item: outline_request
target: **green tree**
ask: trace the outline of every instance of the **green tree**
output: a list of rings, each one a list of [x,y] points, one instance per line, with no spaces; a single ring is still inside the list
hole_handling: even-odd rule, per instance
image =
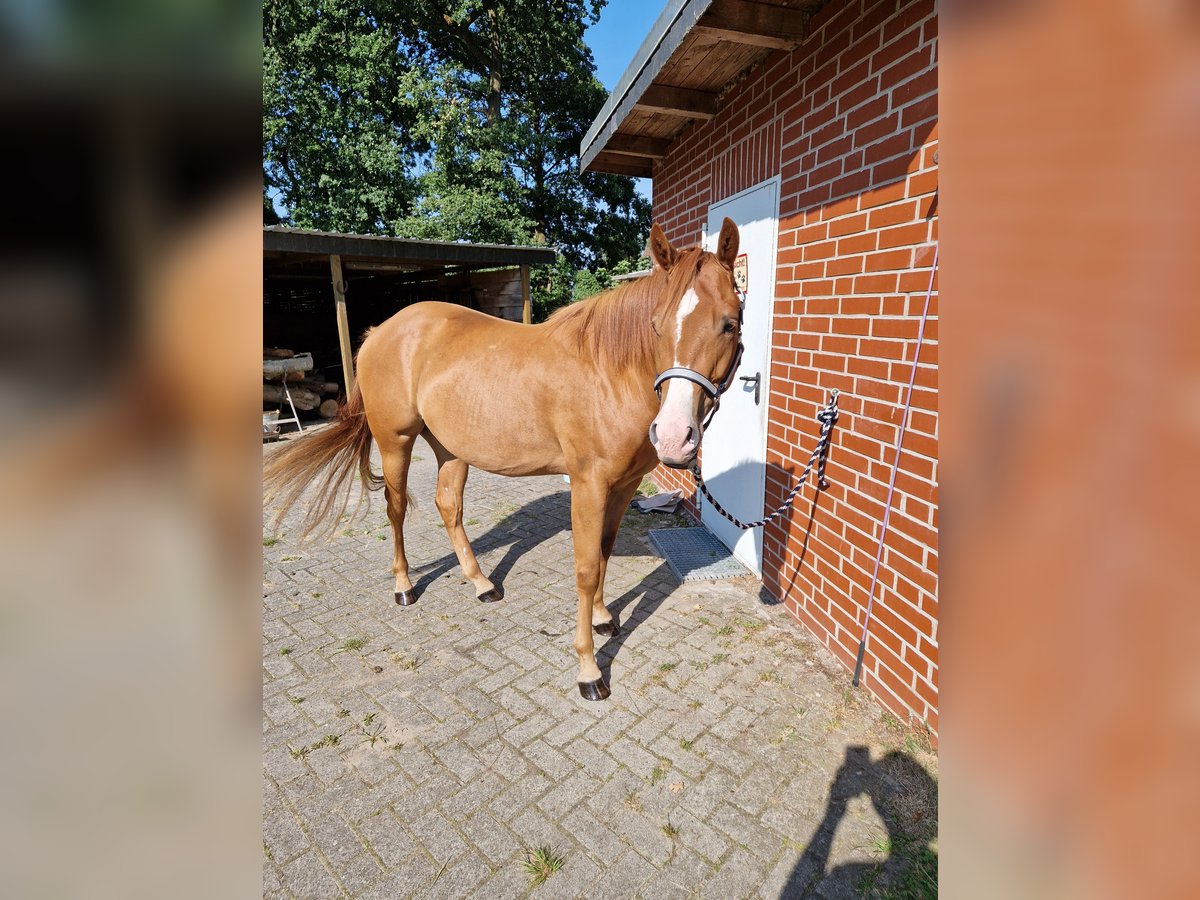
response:
[[[582,34],[598,16],[604,0],[317,0],[268,0],[265,17],[264,96],[264,166],[294,224],[439,239],[551,245],[560,251],[565,263],[535,271],[535,306],[543,313],[576,297],[576,273],[588,269],[603,286],[603,272],[641,253],[649,224],[650,205],[638,195],[632,178],[579,172],[578,150],[584,134],[608,95],[594,76],[594,62]]]
[[[437,0],[410,2],[413,44],[428,48],[426,66],[443,63],[441,89],[453,104],[453,142],[448,133],[429,136],[434,146],[422,201],[412,220],[399,226],[403,233],[428,233],[434,219],[454,235],[493,240],[497,224],[558,248],[568,262],[535,271],[535,308],[540,315],[611,284],[605,270],[641,254],[649,225],[650,209],[631,178],[579,172],[578,148],[589,125],[607,98],[607,92],[595,77],[593,56],[583,39],[585,27],[596,20],[603,3],[584,0],[509,0],[464,0],[454,5]],[[489,206],[490,233],[472,227],[471,214]]]
[[[415,199],[416,185],[409,171],[423,148],[414,130],[416,112],[408,97],[424,80],[405,55],[397,24],[375,14],[371,4],[349,0],[264,0],[263,108],[264,181],[278,189],[291,224],[319,229],[363,233],[389,233],[394,222],[410,213]]]

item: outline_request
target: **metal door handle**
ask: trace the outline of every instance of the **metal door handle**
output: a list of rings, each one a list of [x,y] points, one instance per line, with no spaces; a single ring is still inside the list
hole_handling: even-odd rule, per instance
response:
[[[749,383],[753,383],[754,387],[754,396],[755,404],[759,405],[760,400],[761,372],[755,374],[752,376],[740,376],[739,380]]]

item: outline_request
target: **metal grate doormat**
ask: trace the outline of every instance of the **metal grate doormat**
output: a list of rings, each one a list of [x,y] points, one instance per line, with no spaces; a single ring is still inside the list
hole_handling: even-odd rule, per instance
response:
[[[732,554],[730,550],[706,529],[702,527],[649,530],[648,534],[652,543],[664,558],[673,572],[683,581],[715,580],[751,574]]]

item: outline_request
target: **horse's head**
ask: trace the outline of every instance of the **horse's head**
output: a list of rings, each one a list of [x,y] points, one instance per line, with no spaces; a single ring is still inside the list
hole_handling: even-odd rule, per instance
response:
[[[688,467],[695,459],[702,439],[705,411],[711,409],[731,379],[740,354],[739,302],[733,286],[732,271],[740,243],[736,224],[726,217],[722,225],[715,254],[698,248],[681,252],[673,248],[657,223],[651,229],[650,254],[656,267],[667,273],[667,286],[656,304],[653,324],[660,341],[660,358],[666,366],[655,382],[661,398],[659,410],[648,433],[662,463],[675,468]]]

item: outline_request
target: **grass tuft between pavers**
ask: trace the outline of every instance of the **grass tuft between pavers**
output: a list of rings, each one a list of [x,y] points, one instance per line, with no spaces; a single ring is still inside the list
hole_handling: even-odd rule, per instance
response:
[[[521,864],[524,869],[529,876],[532,887],[538,887],[554,874],[562,869],[564,859],[549,847],[540,847],[527,850]]]

